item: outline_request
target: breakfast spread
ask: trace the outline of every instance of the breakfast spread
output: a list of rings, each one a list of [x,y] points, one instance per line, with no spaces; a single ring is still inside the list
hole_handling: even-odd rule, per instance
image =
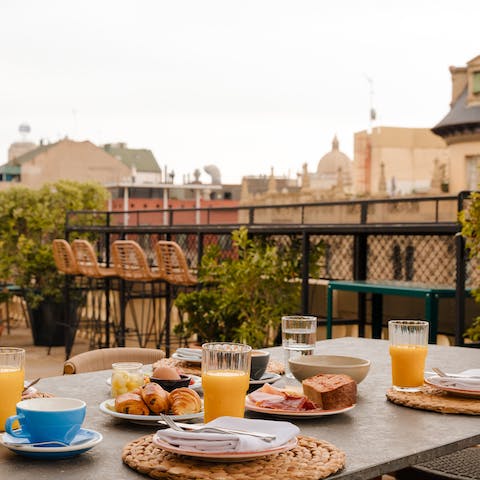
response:
[[[134,391],[123,394],[115,398],[115,412],[136,415],[157,415],[161,413],[171,413],[175,415],[181,415],[201,412],[202,406],[201,400],[197,392],[188,388],[184,387],[176,389],[169,393],[156,383],[148,383]]]

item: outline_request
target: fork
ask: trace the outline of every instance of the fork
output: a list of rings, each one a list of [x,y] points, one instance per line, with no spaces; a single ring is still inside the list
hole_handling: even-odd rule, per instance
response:
[[[441,377],[448,378],[455,378],[459,379],[463,378],[467,379],[471,378],[472,379],[479,379],[480,377],[478,376],[473,376],[458,374],[452,374],[446,373],[442,370],[438,368],[434,367],[431,369]]]
[[[275,435],[260,432],[246,431],[220,427],[195,425],[188,425],[188,427],[184,427],[178,424],[170,417],[164,414],[160,414],[163,422],[167,425],[174,430],[183,432],[188,431],[197,432],[208,431],[212,432],[236,434],[240,434],[247,435],[259,438],[266,442],[270,442],[276,439]]]

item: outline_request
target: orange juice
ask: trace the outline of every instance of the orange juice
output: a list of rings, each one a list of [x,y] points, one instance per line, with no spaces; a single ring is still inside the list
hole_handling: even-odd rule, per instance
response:
[[[206,423],[220,416],[229,416],[244,417],[245,399],[249,384],[249,374],[243,371],[235,370],[211,370],[202,374],[202,386],[204,394],[204,421]]]
[[[392,384],[397,387],[418,387],[423,385],[424,381],[424,371],[425,361],[427,354],[427,346],[423,345],[406,345],[390,345],[389,349],[392,363]]]
[[[24,386],[24,370],[15,368],[10,366],[0,366],[0,431],[4,431],[4,427],[6,419],[11,416],[16,414],[16,404],[21,400],[21,396]]]

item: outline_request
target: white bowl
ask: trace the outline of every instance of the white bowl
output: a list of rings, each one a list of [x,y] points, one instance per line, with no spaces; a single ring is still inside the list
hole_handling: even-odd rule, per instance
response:
[[[358,385],[367,375],[370,367],[370,360],[354,357],[334,355],[309,355],[294,359],[289,361],[290,370],[295,377],[300,382],[307,378],[313,377],[318,374],[346,374],[353,378]]]

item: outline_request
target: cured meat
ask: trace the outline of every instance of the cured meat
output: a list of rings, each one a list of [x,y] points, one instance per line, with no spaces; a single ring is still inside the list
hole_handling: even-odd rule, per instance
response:
[[[266,384],[259,389],[249,394],[249,400],[256,404],[258,407],[292,411],[307,411],[317,408],[313,402],[309,400],[306,396],[299,393],[282,390],[275,388],[268,384]]]

